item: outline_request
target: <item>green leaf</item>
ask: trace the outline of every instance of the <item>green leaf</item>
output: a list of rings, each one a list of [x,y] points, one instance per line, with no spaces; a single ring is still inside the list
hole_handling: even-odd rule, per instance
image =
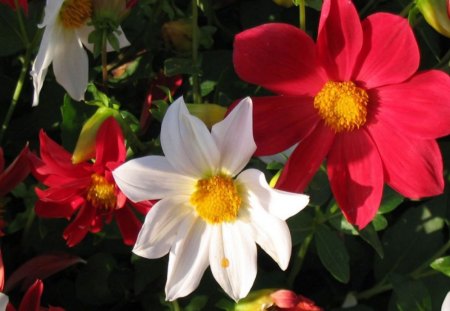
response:
[[[292,241],[293,246],[300,244],[310,233],[313,230],[314,218],[312,214],[314,209],[308,207],[301,212],[288,219],[287,222],[290,229]]]
[[[339,281],[343,283],[347,283],[350,277],[349,258],[347,250],[343,241],[338,237],[336,233],[332,231],[325,225],[320,225],[315,232],[315,243],[320,260],[327,270]]]
[[[208,81],[203,81],[200,86],[201,92],[201,96],[205,96],[211,93],[214,89],[217,83],[215,81],[207,80]]]
[[[440,272],[441,272],[449,277],[450,277],[450,256],[448,256],[444,257],[438,258],[431,263],[430,266],[434,269]]]
[[[427,289],[421,281],[406,278],[394,275],[390,279],[393,285],[394,296],[392,297],[393,301],[392,303],[396,305],[398,311],[432,311],[431,297]]]
[[[15,13],[10,7],[8,7],[2,3],[0,6],[0,24],[2,25],[0,28],[0,39],[2,43],[2,47],[0,50],[0,56],[7,56],[16,53],[25,48],[20,36],[19,29]]]
[[[198,311],[202,310],[205,306],[208,300],[208,296],[200,295],[202,296],[197,296],[193,297],[189,303],[184,309],[186,311]]]
[[[179,74],[194,74],[197,70],[193,63],[191,59],[181,58],[170,58],[165,60],[164,65],[164,73],[165,75],[170,77]]]
[[[388,213],[395,209],[399,204],[403,202],[404,198],[399,194],[389,187],[385,186],[383,193],[382,200],[378,213],[383,214]]]
[[[380,258],[384,258],[384,254],[383,247],[376,231],[373,225],[374,224],[370,224],[363,229],[364,230],[359,231],[359,233],[362,239],[363,239],[374,248]]]
[[[388,225],[388,221],[387,220],[383,215],[379,214],[377,214],[371,223],[376,231],[380,231],[386,229]]]

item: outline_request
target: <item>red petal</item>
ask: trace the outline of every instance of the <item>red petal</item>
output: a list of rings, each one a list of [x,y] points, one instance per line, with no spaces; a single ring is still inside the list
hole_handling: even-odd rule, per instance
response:
[[[102,166],[109,162],[116,162],[123,163],[126,158],[126,151],[124,139],[121,128],[117,121],[112,117],[110,117],[104,121],[99,130],[97,134],[96,141],[96,161],[94,165],[97,167]]]
[[[4,265],[1,250],[0,253],[0,292],[4,292],[5,276],[4,269]]]
[[[378,122],[369,126],[369,131],[377,146],[382,159],[385,170],[385,180],[391,187],[403,195],[410,198],[416,199],[424,197],[437,195],[443,192],[444,185],[443,174],[443,166],[442,159],[438,145],[434,140],[421,140],[403,136],[387,124],[383,122]]]
[[[351,79],[353,70],[362,47],[363,41],[362,29],[358,14],[354,6],[350,0],[324,0],[321,13],[317,43],[317,49],[321,64],[326,70],[331,80],[338,81],[347,81]]]
[[[67,227],[64,231],[63,236],[66,241],[68,247],[72,247],[79,243],[86,235],[91,228],[91,224],[94,220],[96,215],[96,209],[89,204],[85,204],[85,205],[81,207],[75,218]]]
[[[129,207],[125,206],[115,211],[115,218],[120,231],[122,235],[124,244],[129,245],[134,245],[136,241],[139,232],[142,226],[142,224],[129,208]]]
[[[312,103],[312,98],[308,97],[290,96],[276,96],[272,97],[256,97],[252,98],[253,104],[253,133],[257,148],[255,155],[269,155],[284,151],[310,134],[319,121],[319,117]]]
[[[37,279],[34,283],[27,291],[24,296],[20,305],[18,309],[18,311],[39,311],[40,305],[40,301],[42,294],[44,286],[41,280]]]
[[[36,214],[40,217],[57,218],[70,218],[73,214],[85,201],[81,196],[74,194],[64,200],[63,199],[59,200],[52,201],[46,198],[47,194],[46,192],[36,188],[36,192],[39,198],[35,204],[35,210]]]
[[[432,70],[417,75],[404,83],[382,87],[374,90],[379,105],[376,112],[376,118],[381,122],[387,122],[397,129],[409,136],[413,136],[419,139],[433,139],[450,134],[450,78],[446,73],[436,70]]]
[[[75,264],[84,262],[84,260],[80,257],[65,253],[56,253],[52,254],[45,254],[37,256],[29,260],[13,272],[6,282],[5,291],[10,291],[12,290],[23,281],[22,288],[28,288],[33,283],[35,279],[45,279]]]
[[[4,153],[2,148],[0,146],[0,173],[2,173],[4,169],[5,164],[4,157]]]
[[[396,15],[385,13],[378,13],[370,16],[362,22],[364,41],[362,50],[359,56],[358,62],[360,69],[354,73],[355,79],[363,82],[365,88],[370,88],[402,82],[408,79],[417,71],[420,60],[420,55],[417,43],[415,39],[414,34],[407,20]]]
[[[383,168],[380,156],[374,143],[369,135],[364,130],[360,130],[337,135],[335,142],[329,154],[327,166],[331,188],[338,204],[349,222],[356,225],[361,229],[371,222],[375,215],[379,207],[381,201],[383,186]]]
[[[155,202],[150,201],[146,201],[136,202],[128,201],[136,210],[139,213],[144,216],[147,214],[155,203]]]
[[[2,174],[0,174],[0,196],[3,196],[12,190],[19,183],[29,175],[31,169],[30,164],[28,159],[29,149],[27,144],[20,153]]]
[[[321,124],[311,133],[311,134],[302,141],[300,143],[289,158],[285,166],[277,183],[276,188],[293,192],[303,192],[306,187],[319,168],[328,153],[334,139],[335,134],[327,127]]]
[[[302,31],[295,27],[287,24],[270,23],[249,29],[236,35],[234,44],[233,61],[237,74],[245,81],[262,86],[276,93],[287,95],[307,95],[314,96],[320,89],[326,80],[324,72],[317,66],[314,41]]]

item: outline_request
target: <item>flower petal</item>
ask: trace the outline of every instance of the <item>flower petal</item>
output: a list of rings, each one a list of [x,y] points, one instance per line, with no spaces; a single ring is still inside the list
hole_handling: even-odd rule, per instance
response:
[[[185,218],[193,216],[187,216],[191,210],[191,206],[186,206],[189,198],[184,196],[173,196],[161,200],[155,204],[146,216],[144,223],[140,231],[135,245],[133,249],[134,253],[142,257],[149,258],[159,258],[168,253],[178,234],[183,237],[189,228],[185,226],[192,223],[186,223]]]
[[[256,245],[252,237],[252,234],[247,223],[243,223],[238,220],[233,223],[224,223],[220,225],[212,226],[211,242],[209,258],[212,274],[221,287],[230,297],[236,301],[247,296],[255,280],[257,271],[256,253]]]
[[[374,96],[379,103],[375,112],[375,117],[380,122],[387,122],[406,135],[421,139],[433,139],[450,134],[450,77],[446,73],[436,70],[432,70],[415,75],[415,76],[404,83],[382,87],[373,90]]]
[[[0,293],[0,310],[7,310],[7,306],[9,302],[9,297],[5,294],[1,292]]]
[[[243,31],[235,36],[233,58],[235,69],[240,78],[248,82],[262,86],[276,93],[286,95],[308,95],[312,96],[320,90],[326,79],[322,69],[317,65],[314,42],[307,34],[292,25],[276,23],[269,23]]]
[[[317,171],[328,153],[334,139],[335,135],[330,129],[321,123],[315,129],[311,134],[302,141],[300,143],[288,159],[284,168],[276,185],[276,188],[293,192],[303,192],[306,187]]]
[[[219,167],[220,155],[217,147],[209,131],[204,123],[194,116],[190,115],[182,97],[171,104],[168,109],[162,122],[161,133],[161,145],[165,155],[170,164],[179,172],[197,178],[204,177],[205,174],[215,172]]]
[[[334,81],[347,81],[351,79],[353,70],[363,43],[363,38],[362,29],[358,13],[350,0],[326,0],[323,2],[319,26],[317,44],[317,49],[321,64],[326,70],[330,79]]]
[[[268,155],[277,153],[285,150],[307,137],[313,130],[319,121],[319,117],[315,108],[313,107],[312,98],[307,96],[302,97],[298,96],[272,96],[268,97],[253,97],[253,126],[254,138],[257,146],[256,155]]]
[[[77,36],[75,31],[71,30],[66,30],[61,27],[60,31],[54,33],[54,37],[52,38],[53,60],[53,69],[57,82],[64,87],[64,88],[73,99],[79,101],[84,99],[84,94],[86,90],[88,82],[88,57],[83,47],[81,42]]]
[[[44,190],[37,188],[35,190],[37,195],[39,199],[35,202],[35,213],[41,217],[56,218],[70,218],[73,214],[84,202],[84,198],[78,193],[74,192],[70,185],[66,185],[68,190],[63,187],[54,187]]]
[[[27,177],[31,170],[29,161],[28,160],[28,156],[30,152],[27,144],[22,150],[19,154],[14,160],[7,168],[7,169],[0,174],[0,197],[1,197],[8,193],[20,183],[24,179]],[[3,158],[3,152],[0,156]]]
[[[419,49],[412,30],[407,20],[399,16],[386,13],[377,13],[370,16],[362,22],[364,41],[363,47],[358,61],[360,69],[354,72],[355,80],[363,81],[363,86],[368,89],[380,86],[403,82],[410,77],[417,71],[420,60],[420,56]]]
[[[124,245],[134,245],[136,241],[139,232],[141,228],[142,224],[136,216],[131,210],[128,206],[123,206],[125,207],[116,210],[114,216],[123,239]]]
[[[450,310],[450,290],[446,295],[441,308],[441,311],[446,311]]]
[[[115,181],[122,192],[131,200],[136,202],[162,198],[171,196],[177,194],[184,194],[189,195],[195,191],[195,186],[196,180],[184,175],[178,174],[165,157],[159,156],[149,156],[130,160],[120,166],[113,171],[113,176]]]
[[[63,236],[66,241],[68,247],[72,247],[78,244],[85,237],[87,233],[91,228],[91,223],[93,222],[96,215],[96,209],[91,205],[87,203],[81,207],[78,212],[74,220],[68,225],[64,231]]]
[[[247,210],[249,212],[253,238],[256,242],[277,263],[282,270],[286,270],[290,260],[292,245],[291,237],[289,229],[285,221],[273,216],[259,206],[253,206]]]
[[[53,38],[55,35],[55,33],[59,31],[58,27],[51,25],[47,26],[44,32],[38,52],[34,62],[33,61],[32,69],[30,73],[33,79],[34,93],[33,102],[33,106],[37,106],[39,101],[39,95],[43,85],[48,68],[52,61],[54,57],[54,46]]]
[[[116,120],[112,117],[110,117],[104,121],[100,127],[96,137],[96,159],[95,166],[103,166],[109,162],[124,162],[126,158],[126,149],[123,134],[120,126]]]
[[[213,138],[219,150],[221,156],[220,167],[228,171],[230,175],[234,176],[240,172],[248,163],[251,157],[256,149],[256,145],[253,138],[252,121],[252,100],[248,97],[240,102],[227,116],[224,120],[214,125],[211,132]]]
[[[277,217],[282,220],[284,220],[296,214],[305,207],[306,207],[309,201],[309,196],[302,194],[292,193],[274,189],[269,186],[263,173],[255,169],[248,169],[239,174],[237,178],[238,182],[243,184],[248,194],[249,205],[251,206],[255,205],[261,207],[267,212]]]
[[[165,289],[166,293],[166,300],[172,301],[178,298],[188,295],[197,288],[202,276],[209,265],[208,258],[210,239],[210,228],[204,221],[199,218],[195,217],[191,223],[190,229],[179,239],[171,250],[169,258],[168,275]]]
[[[369,127],[370,134],[375,142],[381,156],[385,170],[385,180],[391,187],[403,195],[410,198],[416,199],[424,197],[433,196],[442,193],[444,187],[442,158],[440,152],[439,147],[434,140],[423,140],[403,136],[396,130],[394,126],[390,126],[384,122],[379,122]]]
[[[44,287],[43,283],[41,280],[37,279],[30,287],[26,292],[22,300],[18,309],[18,311],[39,311],[40,309],[40,302]]]
[[[330,151],[327,163],[327,166],[331,188],[338,204],[349,222],[356,225],[361,229],[371,222],[375,215],[379,207],[381,200],[383,188],[383,168],[380,156],[377,149],[370,136],[363,130],[343,133],[336,136],[335,142]]]
[[[47,0],[46,2],[44,18],[42,23],[38,25],[40,28],[54,24],[57,17],[60,11],[61,7],[64,2],[64,0]]]

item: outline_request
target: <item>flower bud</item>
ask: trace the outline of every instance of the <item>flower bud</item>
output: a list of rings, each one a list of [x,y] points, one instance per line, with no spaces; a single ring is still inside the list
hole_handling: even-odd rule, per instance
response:
[[[233,311],[245,311],[266,310],[274,305],[273,298],[272,300],[271,294],[275,291],[272,289],[265,289],[261,290],[253,291],[245,298],[240,300],[235,306]]]
[[[224,119],[227,109],[224,107],[216,104],[206,103],[201,104],[187,104],[187,107],[190,113],[200,119],[206,124],[209,129],[216,123]]]
[[[96,139],[97,133],[101,125],[107,118],[111,116],[115,116],[118,112],[113,109],[105,107],[101,107],[86,121],[82,128],[81,132],[77,141],[75,149],[72,156],[72,163],[77,164],[86,161],[95,157],[96,143]]]
[[[185,20],[177,20],[175,21],[171,21],[164,24],[162,28],[162,34],[163,38],[167,45],[172,46],[176,50],[182,52],[190,51],[192,48],[192,25],[189,21]]]
[[[96,19],[101,19],[114,21],[115,23],[120,24],[123,19],[125,18],[129,11],[129,7],[127,5],[127,0],[93,0],[93,14]]]
[[[449,0],[417,0],[416,5],[419,10],[422,14],[429,25],[433,27],[436,31],[447,37],[450,37],[450,23]]]

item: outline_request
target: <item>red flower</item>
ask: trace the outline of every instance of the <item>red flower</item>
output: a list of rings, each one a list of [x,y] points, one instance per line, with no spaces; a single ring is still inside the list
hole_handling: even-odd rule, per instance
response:
[[[289,290],[285,290],[281,289],[274,292],[270,295],[273,300],[275,306],[276,306],[275,310],[286,311],[323,311],[323,309],[315,305],[314,301],[311,300],[301,295],[297,295],[293,292]]]
[[[18,0],[18,3],[20,7],[22,7],[26,15],[27,13],[28,15],[28,0]],[[6,4],[10,6],[12,9],[16,9],[16,7],[15,0],[0,0],[0,3]]]
[[[33,174],[36,178],[50,188],[43,190],[36,188],[36,193],[38,197],[35,207],[36,214],[41,217],[58,218],[72,218],[72,222],[68,225],[63,234],[68,246],[72,247],[80,242],[89,231],[95,233],[101,231],[104,222],[109,223],[114,216],[120,230],[125,244],[133,246],[142,224],[130,208],[132,206],[142,214],[146,214],[151,206],[151,202],[135,203],[130,202],[116,185],[110,172],[125,161],[126,153],[123,136],[120,127],[114,118],[108,118],[99,129],[96,140],[96,158],[94,163],[88,163],[72,164],[71,159],[72,155],[52,140],[41,130],[40,137],[40,158],[31,155]]]
[[[444,72],[433,70],[417,73],[420,55],[414,35],[406,19],[387,13],[373,14],[361,22],[354,6],[349,0],[324,0],[316,43],[301,30],[286,24],[266,24],[242,32],[235,38],[234,57],[235,70],[242,79],[262,86],[282,96],[254,98],[254,132],[258,155],[274,154],[299,143],[287,162],[276,187],[287,190],[302,192],[326,157],[330,185],[337,201],[347,219],[361,228],[365,227],[374,217],[380,204],[384,182],[406,197],[415,198],[437,195],[443,191],[443,166],[440,151],[435,139],[450,134],[450,78]]]

